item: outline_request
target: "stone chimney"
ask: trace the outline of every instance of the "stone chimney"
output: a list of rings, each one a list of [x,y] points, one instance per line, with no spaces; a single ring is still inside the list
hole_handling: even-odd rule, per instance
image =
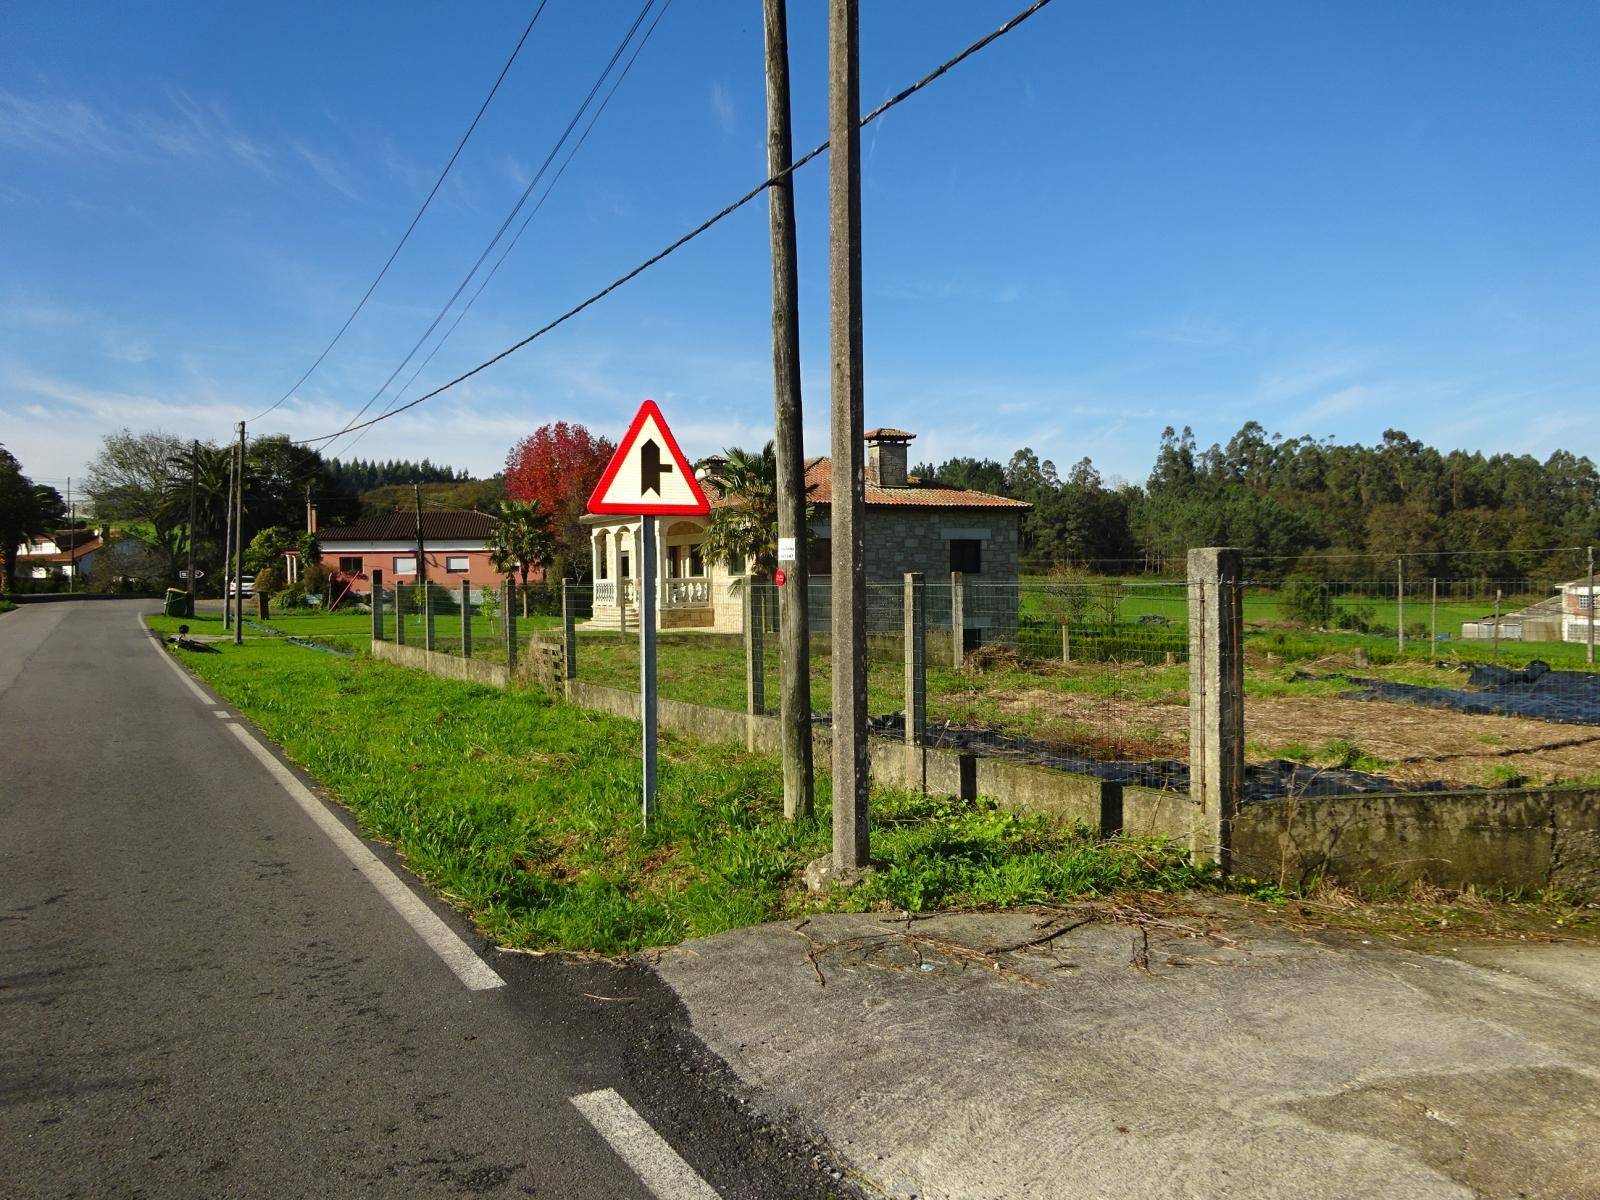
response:
[[[916,437],[913,433],[891,428],[878,428],[867,431],[864,436],[868,448],[865,472],[867,485],[884,488],[904,488],[908,486],[908,442]]]

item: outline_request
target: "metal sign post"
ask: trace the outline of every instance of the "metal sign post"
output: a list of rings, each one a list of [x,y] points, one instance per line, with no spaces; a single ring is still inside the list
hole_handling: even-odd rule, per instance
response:
[[[643,823],[647,828],[656,808],[657,768],[657,734],[656,585],[656,516],[644,515],[641,521],[642,537],[639,608],[640,614],[642,751],[643,755],[642,811]]]
[[[639,516],[641,524],[640,563],[637,572],[641,674],[642,774],[642,816],[646,827],[656,810],[658,715],[656,642],[657,636],[657,515],[706,515],[710,507],[689,463],[683,455],[655,402],[646,400],[641,407],[590,497],[588,509],[591,513]]]

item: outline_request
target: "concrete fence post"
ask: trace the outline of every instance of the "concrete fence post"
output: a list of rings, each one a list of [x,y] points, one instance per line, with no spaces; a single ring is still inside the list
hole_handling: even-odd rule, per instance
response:
[[[926,643],[927,625],[925,576],[919,572],[906,572],[904,578],[903,623],[904,666],[904,716],[906,751],[905,787],[927,793],[925,736],[926,726]]]
[[[1071,661],[1071,647],[1070,628],[1067,617],[1063,617],[1061,628],[1061,656],[1063,665],[1069,665]]]
[[[577,679],[577,647],[575,629],[575,606],[574,585],[572,579],[567,578],[562,581],[561,605],[563,628],[563,679]]]
[[[460,644],[462,657],[470,659],[472,654],[471,599],[471,586],[467,580],[462,580],[460,587],[460,619],[461,623]]]
[[[1242,610],[1242,554],[1235,548],[1190,549],[1188,556],[1188,607],[1190,670],[1190,786],[1192,809],[1190,848],[1195,861],[1217,863],[1226,873],[1230,868],[1232,826],[1242,791],[1244,758]]]
[[[964,577],[962,572],[951,572],[951,602],[952,666],[958,670],[963,666],[965,657],[965,632]]]
[[[381,569],[374,569],[371,573],[370,580],[371,640],[376,641],[384,640],[383,617],[383,573]]]
[[[747,718],[763,716],[765,710],[764,635],[764,597],[758,593],[757,576],[746,576],[743,592],[744,647],[746,663]],[[746,722],[746,749],[754,750],[757,724],[752,718]]]
[[[508,679],[515,673],[517,654],[516,612],[514,605],[515,598],[513,585],[507,580],[501,584],[501,604],[503,615],[503,626],[505,645],[505,654]]]
[[[406,645],[406,635],[405,586],[397,582],[394,587],[396,616],[396,645]]]

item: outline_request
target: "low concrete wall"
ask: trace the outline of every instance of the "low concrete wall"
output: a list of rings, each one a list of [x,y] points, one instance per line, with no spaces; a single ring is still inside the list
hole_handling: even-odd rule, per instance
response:
[[[1233,846],[1235,869],[1242,873],[1297,884],[1324,874],[1353,884],[1391,884],[1421,880],[1447,887],[1555,888],[1578,894],[1600,894],[1600,789],[1530,789],[1447,793],[1381,794],[1277,801],[1243,806],[1235,820]]]
[[[1557,888],[1574,894],[1600,894],[1600,788],[1380,794],[1253,803],[1241,806],[1233,830],[1234,871],[1294,886],[1324,875],[1358,885],[1423,880],[1445,887]],[[1064,824],[1082,824],[1108,835],[1159,836],[1182,842],[1189,838],[1194,805],[1187,794],[1120,784],[1040,766],[936,748],[909,748],[900,739],[869,738],[870,777],[884,787],[926,787],[930,793],[969,798],[983,795],[1010,809],[1040,813]],[[731,744],[774,756],[781,751],[778,719],[661,698],[658,715],[662,730],[701,742]],[[502,666],[375,640],[373,657],[444,676],[505,688],[513,681]],[[560,690],[568,702],[621,718],[639,720],[639,695],[632,691],[569,679]],[[831,731],[820,727],[814,734],[815,761],[824,772],[831,756]],[[541,683],[531,651],[514,676],[517,684]]]
[[[508,686],[509,675],[505,666],[426,650],[420,647],[376,640],[371,643],[372,657],[399,665],[428,672],[440,677],[504,688]]]

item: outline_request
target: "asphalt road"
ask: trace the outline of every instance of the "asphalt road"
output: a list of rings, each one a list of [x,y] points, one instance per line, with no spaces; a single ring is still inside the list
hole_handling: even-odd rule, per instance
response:
[[[6,747],[0,785],[0,1193],[8,1197],[354,1196],[753,1197],[841,1194],[825,1154],[793,1127],[760,1124],[724,1066],[690,1035],[674,998],[647,967],[498,954],[422,890],[382,847],[369,848],[441,921],[454,945],[501,975],[506,986],[472,991],[308,811],[237,731],[238,713],[188,687],[136,619],[150,602],[78,602],[26,606],[0,618],[0,733]],[[639,1114],[641,1129],[602,1135],[573,1099],[600,1093],[603,1113]]]

